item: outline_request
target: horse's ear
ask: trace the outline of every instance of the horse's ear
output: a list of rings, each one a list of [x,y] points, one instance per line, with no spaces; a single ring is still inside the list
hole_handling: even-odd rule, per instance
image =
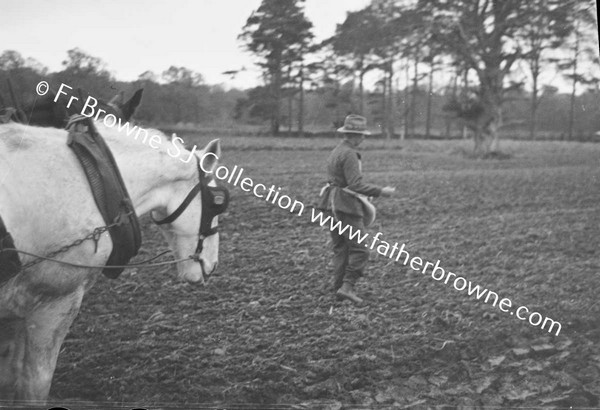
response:
[[[127,121],[132,117],[135,111],[140,104],[143,92],[143,89],[138,89],[134,94],[129,100],[120,106],[120,108],[123,114],[124,120]]]
[[[118,107],[119,107],[122,105],[123,101],[123,92],[121,91],[112,98],[108,103],[110,105],[114,105]]]
[[[215,139],[208,143],[206,147],[202,151],[197,154],[201,159],[204,157],[202,164],[205,171],[213,172],[216,168],[221,155],[220,139]],[[207,153],[211,153],[215,155],[206,155]]]

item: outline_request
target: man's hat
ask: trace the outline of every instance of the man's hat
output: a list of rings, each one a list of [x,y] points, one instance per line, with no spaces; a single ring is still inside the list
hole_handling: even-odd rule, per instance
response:
[[[337,129],[337,132],[344,133],[353,133],[367,135],[371,134],[367,129],[367,122],[365,117],[359,115],[351,114],[345,118],[343,127]]]

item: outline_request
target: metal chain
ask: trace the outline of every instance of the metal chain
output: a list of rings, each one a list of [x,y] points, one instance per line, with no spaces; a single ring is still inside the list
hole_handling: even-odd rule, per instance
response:
[[[91,233],[84,237],[76,240],[71,243],[60,248],[48,254],[43,258],[39,258],[22,266],[21,270],[27,269],[49,258],[53,258],[58,255],[66,252],[70,249],[74,247],[78,246],[84,242],[90,240],[94,240],[97,251],[98,242],[102,234],[108,231],[111,227],[117,226],[121,224],[120,217],[119,220],[108,225],[96,228]]]

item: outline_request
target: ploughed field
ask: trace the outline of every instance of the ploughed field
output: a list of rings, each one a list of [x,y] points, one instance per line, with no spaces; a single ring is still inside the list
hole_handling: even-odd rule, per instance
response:
[[[363,149],[363,168],[368,182],[397,186],[398,194],[394,199],[377,199],[378,219],[369,232],[390,243],[405,244],[410,254],[435,263],[512,301],[513,310],[521,305],[561,323],[560,334],[536,327],[467,294],[372,251],[367,277],[356,287],[367,303],[362,308],[336,300],[328,290],[331,282],[329,232],[310,222],[310,206],[325,180],[325,160],[337,140],[253,138],[223,138],[222,163],[230,168],[237,164],[256,183],[283,188],[281,192],[308,205],[300,217],[233,187],[230,209],[221,219],[220,266],[206,288],[179,282],[174,267],[126,270],[117,281],[102,277],[88,295],[62,349],[50,396],[61,403],[131,403],[188,407],[196,403],[302,404],[307,408],[341,408],[340,404],[390,407],[411,405],[600,406],[600,144],[502,141],[510,159],[474,160],[465,155],[472,143],[461,141],[365,141]],[[144,245],[139,260],[168,249],[157,227],[144,218]],[[186,141],[203,146],[209,139],[185,135]]]

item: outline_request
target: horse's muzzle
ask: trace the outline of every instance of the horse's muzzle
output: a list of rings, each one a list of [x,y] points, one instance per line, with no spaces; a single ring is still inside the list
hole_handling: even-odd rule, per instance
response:
[[[195,272],[187,271],[189,272],[184,272],[183,277],[184,280],[189,283],[199,283],[199,282],[205,285],[205,281],[203,273],[201,269],[199,272]]]
[[[183,279],[189,283],[196,283],[200,282],[204,285],[206,285],[212,273],[215,272],[218,264],[218,262],[211,264],[207,264],[203,259],[199,259],[197,262],[200,269],[198,270],[186,271],[183,275]]]

